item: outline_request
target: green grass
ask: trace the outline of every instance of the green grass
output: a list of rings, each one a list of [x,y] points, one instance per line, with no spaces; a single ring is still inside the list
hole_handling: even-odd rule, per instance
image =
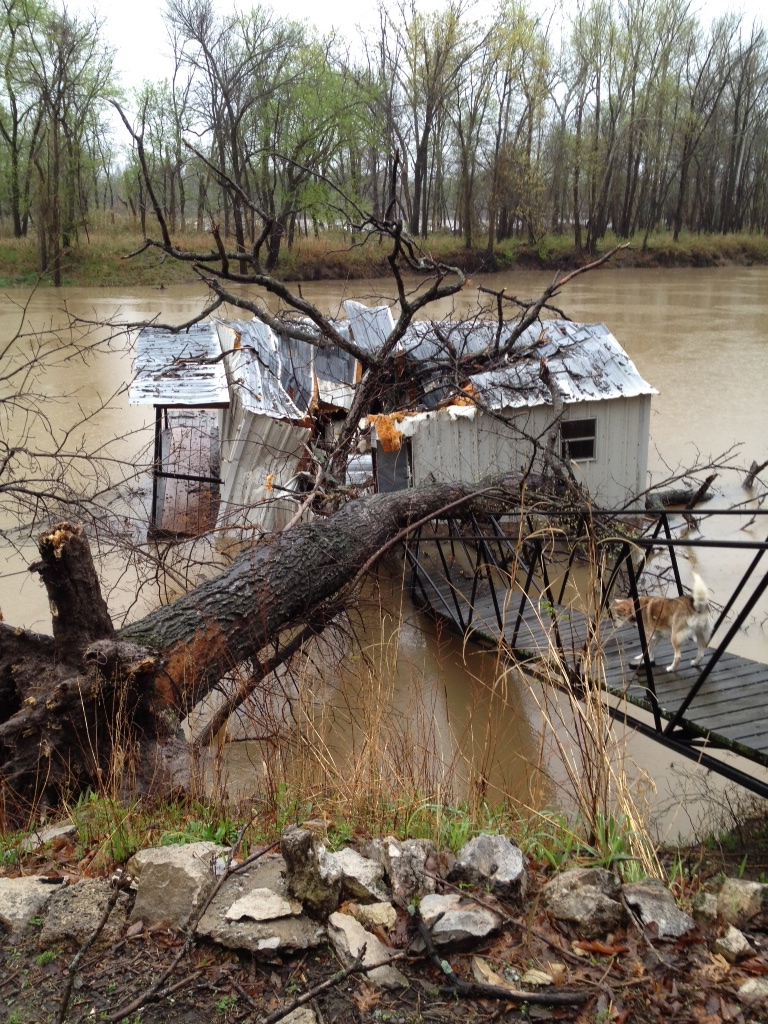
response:
[[[398,802],[391,801],[369,807],[366,813],[342,803],[326,792],[315,799],[283,787],[255,807],[225,807],[208,801],[188,800],[125,803],[88,792],[67,808],[67,816],[78,828],[72,840],[72,859],[94,870],[108,871],[142,848],[207,840],[225,845],[233,844],[243,826],[250,821],[240,852],[246,855],[250,847],[274,842],[289,825],[317,819],[325,822],[324,840],[330,849],[337,850],[354,840],[378,835],[432,839],[438,848],[458,852],[465,843],[481,832],[503,834],[515,839],[525,853],[545,871],[558,871],[570,866],[602,866],[617,872],[627,882],[645,876],[630,849],[631,834],[625,819],[612,816],[599,822],[597,834],[590,835],[582,820],[551,811],[525,817],[513,809],[483,805],[473,811],[467,804],[447,805],[412,794]],[[22,861],[23,831],[0,836],[0,851],[13,850],[12,864]],[[670,864],[672,882],[676,867]],[[45,849],[36,856],[46,857]]]

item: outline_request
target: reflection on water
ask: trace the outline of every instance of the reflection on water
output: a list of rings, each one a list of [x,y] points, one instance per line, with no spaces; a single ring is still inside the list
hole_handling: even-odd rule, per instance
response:
[[[550,780],[539,765],[539,747],[529,723],[536,706],[529,688],[517,673],[507,672],[495,657],[470,647],[465,650],[457,637],[439,630],[406,599],[393,561],[367,586],[348,623],[346,643],[339,640],[335,658],[323,644],[316,660],[310,652],[293,679],[291,716],[275,713],[274,703],[267,708],[260,701],[229,731],[237,740],[274,731],[276,719],[283,725],[280,743],[236,742],[225,748],[221,768],[229,795],[241,795],[257,780],[275,771],[274,761],[286,745],[293,744],[293,765],[279,765],[289,778],[300,772],[305,787],[319,791],[441,794],[447,802],[474,800],[494,806],[509,798],[522,807],[537,807],[555,797]]]
[[[389,582],[359,610],[363,650],[323,679],[323,714],[332,716],[322,742],[329,761],[361,767],[368,764],[365,733],[374,712],[386,738],[387,770],[396,782],[398,769],[438,783],[451,765],[466,792],[486,791],[490,802],[503,792],[525,804],[560,800],[562,776],[549,749],[540,743],[541,721],[536,694],[515,672],[502,673],[494,657],[441,634]],[[605,322],[660,394],[652,403],[651,479],[656,483],[703,456],[706,460],[740,443],[742,464],[766,459],[765,409],[768,387],[764,326],[768,302],[768,269],[762,267],[696,270],[604,270],[578,278],[557,301],[574,319]],[[70,423],[74,404],[85,410],[106,405],[88,429],[89,445],[121,437],[115,453],[133,465],[150,446],[152,410],[128,407],[123,388],[130,376],[130,354],[120,348],[89,363],[72,361],[41,381],[46,412],[59,432]],[[160,314],[164,321],[188,319],[206,302],[196,286],[162,290],[39,290],[23,315],[19,307],[25,296],[9,291],[0,303],[0,337],[9,338],[22,320],[38,329],[65,324],[65,309],[88,319],[143,320]],[[113,614],[135,617],[176,591],[188,550],[154,549],[162,570],[172,561],[171,578],[162,575],[134,601],[139,568],[125,553],[99,552],[99,567]],[[50,624],[43,587],[25,569],[36,553],[33,542],[17,531],[3,544],[5,566],[0,579],[0,603],[7,622],[46,630]],[[632,757],[652,770],[661,803],[681,793],[683,775],[692,771],[650,741],[633,737],[629,746]],[[337,316],[342,298],[353,297],[370,303],[387,299],[388,281],[303,284],[303,296]],[[695,562],[715,596],[728,594],[751,556],[706,551]],[[246,787],[261,769],[261,753],[243,742],[227,749],[225,768],[232,788]],[[551,280],[550,273],[515,272],[484,277],[482,283],[522,297],[538,294]],[[764,606],[733,647],[739,653],[768,662]],[[477,291],[468,286],[460,295],[435,307],[434,316],[460,316],[476,306]],[[745,499],[737,473],[721,470],[714,506]],[[759,523],[745,530],[734,520],[704,525],[709,536],[761,538]],[[148,477],[135,479],[138,515],[143,516]],[[687,829],[684,819],[669,827]]]

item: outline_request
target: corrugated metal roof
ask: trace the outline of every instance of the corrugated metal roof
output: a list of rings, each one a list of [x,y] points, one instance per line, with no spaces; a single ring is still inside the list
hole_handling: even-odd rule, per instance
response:
[[[225,351],[233,350],[227,357],[232,390],[237,392],[245,410],[251,413],[278,419],[301,420],[306,414],[306,404],[303,409],[293,400],[283,384],[283,379],[290,381],[299,370],[288,362],[284,365],[280,346],[274,332],[266,325],[256,320],[240,321],[219,321],[219,327]],[[235,344],[239,337],[239,348]]]
[[[376,353],[394,328],[394,323],[389,306],[369,307],[353,300],[345,300],[343,304],[349,320],[355,343],[362,349],[371,353]]]
[[[177,406],[199,408],[228,406],[229,400],[225,368],[222,361],[214,362],[221,354],[217,332],[213,323],[205,321],[179,333],[153,327],[144,328],[138,335],[134,360],[135,377],[129,388],[128,399],[131,405]]]
[[[425,321],[417,321],[410,325],[402,341],[402,348],[410,359],[423,363],[438,360],[455,359],[484,352],[494,344],[497,325],[489,321],[447,322]],[[512,329],[512,325],[507,325],[502,333],[501,344]]]
[[[518,340],[506,366],[469,377],[483,405],[491,409],[514,408],[552,403],[550,393],[539,375],[541,358],[545,359],[550,373],[566,403],[594,401],[659,393],[639,373],[632,360],[604,324],[579,324],[568,321],[552,320],[531,326]]]

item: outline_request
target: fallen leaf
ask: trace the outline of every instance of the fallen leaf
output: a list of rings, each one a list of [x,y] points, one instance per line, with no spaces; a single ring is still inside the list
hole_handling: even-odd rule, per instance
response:
[[[525,972],[520,979],[522,983],[541,986],[551,985],[555,982],[551,975],[538,969],[532,968]]]
[[[768,962],[762,957],[755,957],[740,962],[739,966],[740,970],[753,974],[763,975],[768,974]]]
[[[358,1009],[361,1013],[366,1013],[373,1009],[379,1002],[381,998],[381,991],[375,988],[362,983],[357,991],[353,993],[352,998]]]
[[[511,986],[484,961],[481,957],[474,955],[471,961],[471,965],[474,978],[480,983],[504,988],[510,991],[514,990]]]
[[[710,953],[709,955],[713,965],[727,973],[730,971],[730,965],[723,955],[718,953]]]
[[[611,944],[597,940],[577,940],[573,943],[574,951],[581,950],[592,953],[596,953],[600,955],[615,956],[629,951],[629,947],[625,945]]]
[[[129,926],[126,932],[126,938],[130,938],[134,937],[138,935],[142,932],[144,928],[144,924],[143,920],[139,919]]]
[[[555,983],[559,985],[565,981],[566,967],[563,963],[549,961],[546,965],[548,973],[551,975]]]

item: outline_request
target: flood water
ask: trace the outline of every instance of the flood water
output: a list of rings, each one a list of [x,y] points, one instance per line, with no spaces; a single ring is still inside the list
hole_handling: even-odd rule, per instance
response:
[[[361,764],[372,687],[378,687],[378,727],[388,729],[390,765],[402,765],[405,749],[409,756],[408,771],[428,786],[440,785],[441,773],[468,787],[481,787],[491,802],[505,793],[526,806],[568,803],[562,772],[542,738],[540,694],[517,673],[502,673],[496,659],[436,630],[430,621],[414,610],[389,570],[368,591],[357,613],[363,652],[335,669],[330,702],[335,720],[326,737],[326,757],[341,759],[349,753]],[[601,270],[578,278],[554,301],[575,320],[605,322],[659,394],[653,401],[649,465],[652,482],[662,480],[700,459],[707,462],[738,446],[733,461],[742,466],[768,458],[768,366],[765,325],[768,320],[768,267],[666,270]],[[108,405],[82,432],[89,444],[121,437],[115,456],[136,463],[151,441],[152,410],[129,407],[120,387],[130,379],[130,354],[117,350],[85,362],[71,362],[42,378],[40,386],[54,431],[71,424],[74,409]],[[0,300],[0,340],[11,336],[22,319],[37,329],[66,323],[66,310],[92,320],[141,320],[157,315],[165,322],[187,319],[204,305],[205,297],[195,285],[161,290],[42,290],[33,296],[24,315],[19,308],[28,296],[8,290]],[[49,615],[43,589],[24,567],[34,556],[34,543],[17,529],[1,541],[0,602],[7,623],[49,631]],[[703,785],[696,769],[651,742],[632,737],[627,747],[630,760],[652,775],[657,791],[653,804],[661,826],[686,832],[686,818],[674,815],[668,805]],[[129,558],[105,556],[100,564],[114,618],[135,617],[166,595],[159,584],[145,589],[138,604],[134,599],[136,573]],[[386,281],[305,284],[302,295],[335,315],[343,298],[352,297],[372,304],[385,297]],[[705,551],[697,559],[698,568],[716,597],[728,595],[751,555]],[[249,743],[236,743],[227,753],[225,771],[230,789],[247,789],[262,761]],[[480,277],[474,281],[522,297],[536,296],[552,279],[549,273],[517,272]],[[759,614],[731,647],[737,653],[768,662],[768,638]],[[724,507],[745,497],[737,470],[720,470],[711,507]],[[479,293],[470,285],[456,299],[433,307],[433,316],[462,315],[475,309]],[[740,531],[743,521],[715,525],[707,521],[707,536],[762,537],[760,524]],[[139,509],[147,494],[147,477],[133,481]]]

